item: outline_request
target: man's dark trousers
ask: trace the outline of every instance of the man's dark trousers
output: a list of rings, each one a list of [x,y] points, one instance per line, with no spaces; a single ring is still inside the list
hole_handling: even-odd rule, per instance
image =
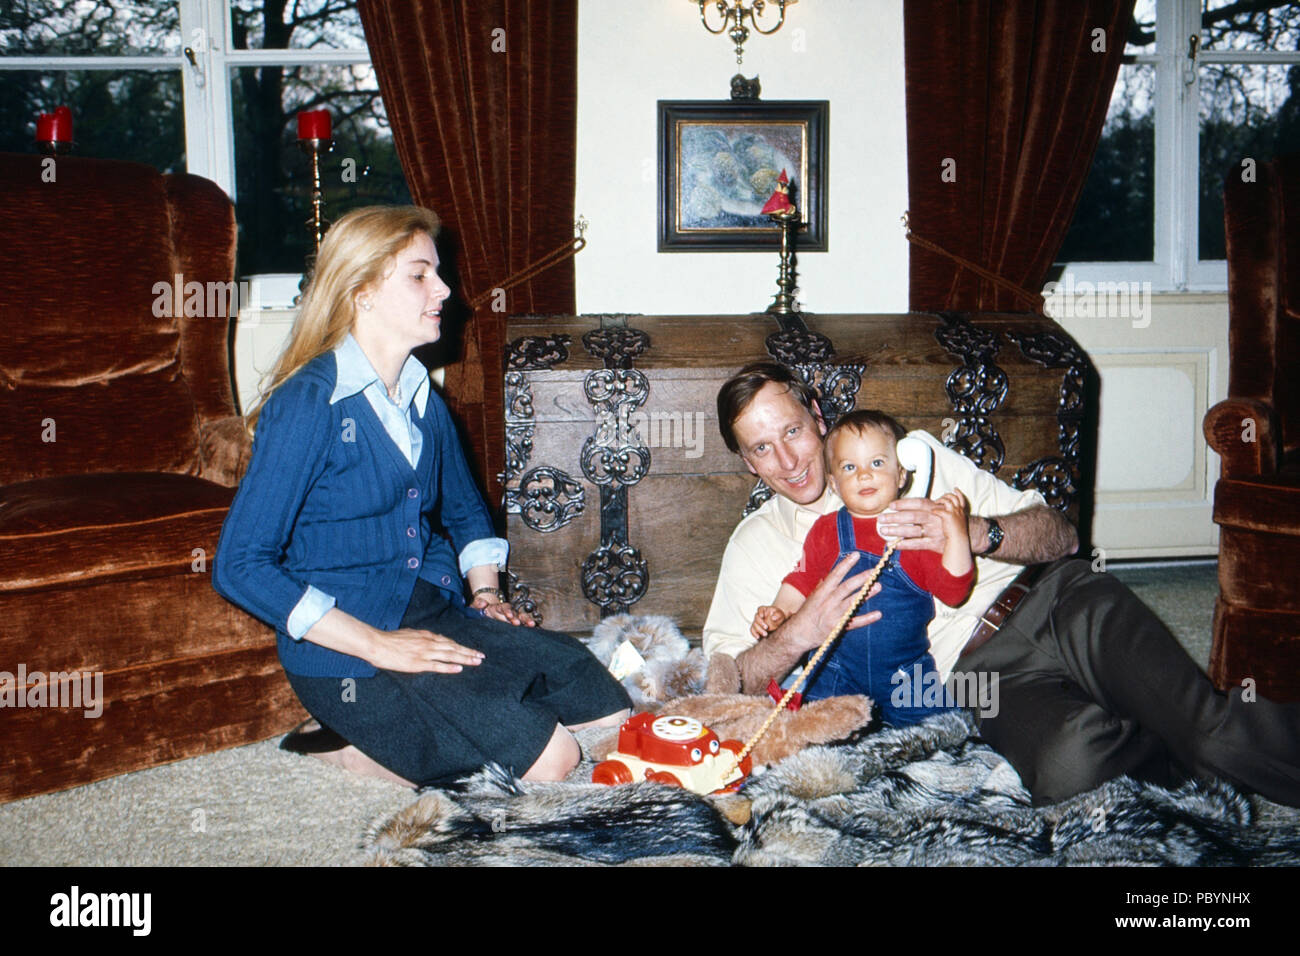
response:
[[[1300,704],[1281,704],[1253,697],[1241,686],[1220,694],[1154,613],[1119,580],[1076,558],[1053,563],[993,639],[958,660],[953,673],[997,673],[997,715],[979,717],[980,736],[1014,766],[1037,806],[1060,801],[1122,775],[1164,786],[1176,786],[1190,777],[1221,778],[1280,803],[1300,807]]]

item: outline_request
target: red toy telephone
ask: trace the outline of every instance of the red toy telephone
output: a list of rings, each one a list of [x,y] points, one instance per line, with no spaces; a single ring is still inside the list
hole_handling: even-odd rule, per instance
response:
[[[678,715],[657,716],[649,712],[631,716],[620,728],[617,748],[593,769],[592,782],[607,785],[647,780],[683,787],[696,793],[735,792],[752,771],[752,759],[747,755],[737,766],[736,755],[743,750],[743,743],[733,740],[720,741],[717,735],[695,718]]]

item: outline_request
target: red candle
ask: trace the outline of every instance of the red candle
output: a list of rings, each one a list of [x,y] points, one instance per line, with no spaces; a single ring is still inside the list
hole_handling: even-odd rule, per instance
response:
[[[70,108],[66,105],[58,107],[52,114],[39,114],[37,120],[36,140],[46,142],[62,142],[71,143],[73,138],[72,115]]]
[[[332,138],[332,129],[331,116],[328,110],[322,109],[311,111],[302,111],[298,113],[298,139],[303,140],[327,140]]]

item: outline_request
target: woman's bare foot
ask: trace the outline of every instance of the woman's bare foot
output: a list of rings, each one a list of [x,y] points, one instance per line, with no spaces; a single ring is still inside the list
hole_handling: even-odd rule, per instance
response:
[[[288,735],[281,744],[281,748],[289,752],[311,755],[323,761],[360,775],[373,777],[413,788],[416,786],[384,767],[345,741],[342,737],[331,731],[325,731],[317,720],[311,717]]]
[[[355,746],[349,745],[341,749],[311,754],[322,761],[360,775],[381,779],[414,789],[416,785],[384,767],[360,751]]]

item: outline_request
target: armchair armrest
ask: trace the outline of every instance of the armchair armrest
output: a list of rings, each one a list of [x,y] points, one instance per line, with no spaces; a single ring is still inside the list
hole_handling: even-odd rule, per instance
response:
[[[251,451],[251,438],[246,427],[245,419],[240,416],[228,416],[203,422],[200,427],[200,477],[227,487],[235,487],[239,482],[248,464]]]
[[[1203,422],[1203,433],[1210,447],[1220,455],[1222,460],[1221,478],[1231,478],[1273,474],[1277,471],[1278,451],[1278,432],[1275,413],[1271,406],[1263,402],[1251,399],[1230,397],[1214,405],[1207,413]]]

